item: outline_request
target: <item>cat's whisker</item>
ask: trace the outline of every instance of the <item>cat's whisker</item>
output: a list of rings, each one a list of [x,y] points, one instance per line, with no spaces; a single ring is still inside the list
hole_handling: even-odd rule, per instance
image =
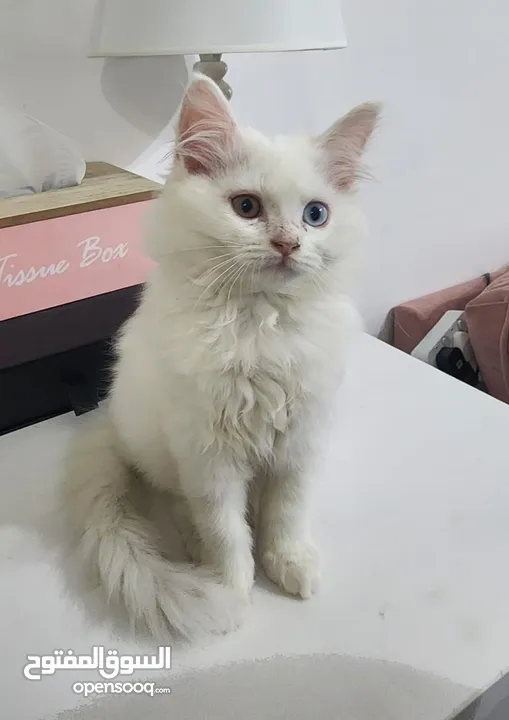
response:
[[[230,252],[209,258],[204,262],[209,263],[219,260],[223,258],[231,257],[232,258],[236,256],[231,252]]]
[[[222,256],[218,256],[217,258],[210,259],[206,261],[207,263],[216,260],[227,257],[227,259],[216,265],[212,268],[210,268],[203,273],[203,274],[199,276],[198,280],[202,281],[204,279],[209,276],[215,271],[226,265],[229,259],[234,259],[238,257],[246,257],[245,253],[241,256],[229,253]]]
[[[199,246],[187,248],[181,248],[170,251],[165,253],[166,256],[172,255],[180,253],[195,252],[200,252],[204,250],[213,249],[221,249],[225,250],[226,248],[224,244],[216,245]],[[231,247],[237,247],[241,249],[244,247],[240,244]]]
[[[229,284],[226,300],[226,305],[228,306],[231,297],[232,291],[236,281],[240,276],[244,267],[244,263],[238,268],[237,268],[235,273],[228,280],[228,286]]]
[[[235,259],[240,256],[230,253],[226,254],[226,259],[216,263],[213,267],[207,269],[203,272],[198,275],[195,282],[199,283],[206,279],[209,276],[226,265],[229,262]],[[221,258],[213,258],[213,260],[217,260]]]
[[[240,268],[235,268],[235,272],[226,277],[218,290],[218,295],[231,281],[231,285],[229,289],[230,291],[228,297],[228,301],[231,294],[231,290],[244,269],[245,267],[249,267],[251,263],[250,261],[247,261],[242,264]]]
[[[213,285],[226,275],[227,275],[226,281],[228,280],[229,272],[235,268],[242,260],[242,256],[238,256],[229,261],[230,265],[217,277],[212,280],[206,287],[198,299],[195,304],[195,308],[197,307],[205,295],[211,290]],[[216,287],[216,293],[219,293],[222,287],[221,285],[218,290]]]
[[[237,255],[229,254],[228,258],[218,263],[213,267],[208,269],[202,273],[197,277],[195,282],[198,284],[205,280],[218,270],[222,268],[230,262],[238,258],[242,258],[244,255]]]
[[[318,270],[312,270],[309,275],[312,282],[317,287],[320,292],[326,292],[326,285],[324,280]]]
[[[240,278],[240,282],[239,293],[240,297],[243,297],[243,281],[245,276],[247,272],[250,268],[252,263],[246,262],[244,271]]]
[[[232,277],[237,271],[238,267],[238,262],[235,267],[232,270],[224,279],[220,286],[216,289],[216,294],[219,295],[228,284],[228,283]]]
[[[231,240],[223,238],[220,242],[221,242],[221,247],[229,245],[238,246],[243,246],[238,240]],[[197,233],[198,237],[202,237],[205,243],[211,240],[217,240],[217,238],[210,237],[205,233],[201,232]]]
[[[258,261],[255,266],[255,268],[257,272],[255,273],[253,270],[252,277],[252,294],[254,294],[255,290],[255,278],[257,282],[258,282],[263,264],[261,260],[259,258]]]
[[[227,304],[230,300],[231,294],[234,286],[238,279],[241,281],[243,275],[249,264],[248,262],[244,262],[244,263],[240,268],[239,272],[238,272],[230,283],[230,286],[227,298]]]
[[[217,263],[212,267],[208,268],[198,275],[196,279],[196,283],[199,284],[203,283],[209,277],[226,265],[231,261],[235,259],[236,255],[229,254],[226,258]]]

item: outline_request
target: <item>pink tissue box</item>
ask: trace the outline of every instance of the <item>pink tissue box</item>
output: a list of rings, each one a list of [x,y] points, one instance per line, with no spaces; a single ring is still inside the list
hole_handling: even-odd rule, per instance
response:
[[[0,201],[0,321],[20,316],[143,283],[151,266],[141,247],[140,220],[159,189],[157,184],[104,163],[89,163],[83,184],[76,187]]]

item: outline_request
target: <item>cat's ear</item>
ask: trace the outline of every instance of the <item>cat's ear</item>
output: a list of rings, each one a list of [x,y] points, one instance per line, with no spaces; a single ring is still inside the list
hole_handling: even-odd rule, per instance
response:
[[[237,144],[237,125],[231,113],[228,102],[219,87],[210,79],[202,75],[197,75],[188,87],[183,100],[178,119],[177,132],[176,157],[181,160],[189,173],[213,176],[227,167]]]
[[[346,115],[334,123],[318,140],[320,146],[325,155],[326,167],[330,180],[338,190],[350,190],[361,174],[361,158],[368,142],[375,129],[381,113],[381,106],[374,103],[365,103],[355,108]]]

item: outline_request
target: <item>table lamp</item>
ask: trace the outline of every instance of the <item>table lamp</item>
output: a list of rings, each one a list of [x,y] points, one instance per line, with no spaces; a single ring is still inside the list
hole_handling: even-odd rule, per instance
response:
[[[93,25],[90,55],[94,57],[120,57],[199,54],[200,58],[193,69],[211,77],[221,88],[228,99],[233,91],[224,79],[228,67],[221,59],[222,53],[249,52],[321,50],[345,48],[346,40],[339,0],[98,0]]]

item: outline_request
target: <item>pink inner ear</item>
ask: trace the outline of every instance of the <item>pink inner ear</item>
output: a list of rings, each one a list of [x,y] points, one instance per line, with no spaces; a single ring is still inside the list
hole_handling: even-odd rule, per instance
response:
[[[201,79],[195,81],[189,88],[183,101],[178,124],[178,140],[176,154],[183,162],[188,172],[192,174],[203,174],[211,176],[225,169],[231,157],[235,145],[236,125],[226,100],[210,80]]]
[[[367,103],[356,108],[335,123],[320,139],[320,143],[326,155],[327,167],[330,180],[339,190],[350,190],[362,174],[361,158],[367,144],[376,126],[380,110],[377,104]]]
[[[357,178],[359,162],[359,155],[354,148],[345,143],[342,147],[337,142],[333,146],[325,144],[327,173],[330,181],[338,190],[348,190],[352,188]]]

